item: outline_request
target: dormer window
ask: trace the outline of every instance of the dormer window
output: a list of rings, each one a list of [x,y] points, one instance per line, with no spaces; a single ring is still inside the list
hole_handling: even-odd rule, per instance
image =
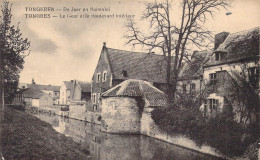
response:
[[[220,60],[220,54],[221,53],[217,52],[215,54],[215,60],[218,61]]]
[[[122,75],[123,77],[127,77],[128,76],[127,71],[128,70],[122,70]]]
[[[105,71],[103,72],[102,81],[105,82],[106,82],[107,78],[107,71]]]
[[[99,82],[101,81],[101,74],[99,73],[97,73],[97,80],[96,78],[97,82]]]
[[[217,51],[219,52],[215,52],[215,60],[218,61],[223,59],[225,55],[225,52],[223,52]]]

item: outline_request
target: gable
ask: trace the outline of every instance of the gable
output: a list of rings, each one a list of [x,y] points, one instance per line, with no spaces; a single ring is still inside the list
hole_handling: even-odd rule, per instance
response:
[[[107,55],[106,47],[103,47],[99,58],[98,62],[96,66],[95,71],[92,77],[92,82],[96,80],[96,74],[101,72],[102,71],[106,70],[108,72],[112,71],[110,70],[110,66],[109,61]]]
[[[208,63],[209,60],[212,55],[212,51],[210,50],[206,50],[202,51],[197,51],[193,53],[192,58],[190,61],[186,62],[180,72],[180,76],[179,78],[180,80],[191,79],[196,79],[201,78],[199,77],[203,75],[203,66]]]

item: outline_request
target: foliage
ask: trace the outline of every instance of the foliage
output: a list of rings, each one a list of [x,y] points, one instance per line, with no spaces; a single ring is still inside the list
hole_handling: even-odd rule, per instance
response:
[[[210,146],[214,147],[224,154],[230,156],[241,156],[248,146],[252,143],[256,141],[256,126],[252,125],[244,125],[237,123],[234,119],[234,114],[231,107],[226,107],[223,112],[218,114],[214,117],[207,117],[203,116],[202,112],[196,107],[192,108],[180,107],[168,107],[163,109],[158,108],[152,111],[152,117],[157,125],[163,130],[171,135],[182,134],[187,136],[193,140],[199,145],[206,144]]]
[[[231,103],[232,103],[236,106],[235,113],[240,115],[240,118],[239,123],[251,123],[256,117],[257,110],[259,107],[259,89],[258,91],[259,83],[259,69],[257,66],[254,70],[253,73],[250,73],[250,69],[245,65],[247,64],[242,64],[238,70],[232,70],[231,73],[234,81],[230,81],[230,88],[229,89],[231,92],[229,97],[233,98],[230,98]]]
[[[11,24],[11,20],[12,16],[11,11],[12,5],[8,4],[10,3],[6,1],[4,1],[2,7],[2,14],[0,26],[0,43],[1,63],[1,67],[3,71],[3,75],[1,76],[1,80],[5,82],[5,91],[6,97],[10,99],[13,96],[18,84],[19,76],[19,74],[23,68],[24,61],[24,57],[28,55],[28,54],[24,53],[29,49],[30,44],[27,38],[24,39],[20,30],[19,25],[16,28],[15,26]]]
[[[201,141],[199,141],[199,138],[204,136],[202,131],[200,131],[204,129],[205,120],[201,112],[197,110],[193,109],[183,108],[174,109],[173,107],[168,107],[162,110],[158,108],[157,108],[152,111],[152,117],[157,125],[163,130],[167,132],[169,134],[183,134],[198,142],[198,144],[201,144]]]

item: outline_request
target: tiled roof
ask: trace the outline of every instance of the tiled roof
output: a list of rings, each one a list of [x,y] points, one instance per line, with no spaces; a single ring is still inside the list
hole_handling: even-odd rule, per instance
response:
[[[148,106],[166,106],[167,102],[166,95],[161,91],[155,87],[153,86],[148,82],[140,80],[130,79],[129,79],[103,93],[102,96],[103,97],[143,97]]]
[[[28,88],[38,88],[40,90],[55,91],[60,91],[60,86],[47,85],[33,84],[27,84]]]
[[[70,81],[64,81],[64,83],[67,89],[70,90],[72,89],[72,82]]]
[[[31,98],[35,95],[37,94],[41,94],[45,93],[43,92],[38,88],[36,87],[30,87],[32,88],[28,88],[23,91],[24,97],[27,98]]]
[[[203,50],[205,51],[200,51],[194,52],[191,58],[191,60],[185,63],[180,73],[180,75],[179,79],[186,79],[197,78],[203,74],[203,67],[209,60],[213,53],[213,51],[211,50]]]
[[[79,84],[82,90],[82,92],[91,92],[91,83],[89,82],[78,81]]]
[[[151,82],[164,83],[166,82],[166,61],[165,56],[152,53],[149,54],[145,53],[128,51],[109,48],[106,48],[111,69],[114,77],[112,78],[117,79],[132,79],[147,80]],[[126,71],[127,76],[125,77],[122,75],[123,71]]]
[[[247,60],[254,60],[259,59],[259,27],[257,27],[251,29],[239,32],[233,33],[228,35],[224,42],[214,51],[217,52],[225,52],[226,56],[222,59],[217,61],[215,61],[215,57],[213,55],[209,62],[206,66],[216,65],[234,62],[239,62]]]

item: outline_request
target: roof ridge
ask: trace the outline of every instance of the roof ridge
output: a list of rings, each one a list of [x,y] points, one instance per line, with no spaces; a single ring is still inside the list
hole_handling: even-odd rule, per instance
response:
[[[226,38],[219,46],[215,51],[216,51],[222,48],[222,45],[224,45],[228,39],[229,37],[239,35],[239,34],[247,32],[257,30],[255,29],[259,29],[259,26],[255,27],[252,28],[248,29],[247,29],[240,31],[228,34],[228,36]]]
[[[106,47],[107,49],[111,49],[120,51],[124,51],[136,53],[149,54],[144,52],[128,51],[129,50],[118,49]]]
[[[259,26],[255,27],[243,30],[231,33],[228,35],[233,35],[244,32],[248,31],[252,31],[256,29],[259,29]],[[227,39],[227,38],[226,37],[226,39]]]
[[[132,51],[120,49],[118,49],[106,47],[108,49],[116,50],[121,51],[130,52],[138,54],[144,54],[151,55],[162,56],[164,55],[154,53],[150,54],[152,53],[140,52],[136,51]],[[121,53],[119,54],[123,54],[125,53]]]

